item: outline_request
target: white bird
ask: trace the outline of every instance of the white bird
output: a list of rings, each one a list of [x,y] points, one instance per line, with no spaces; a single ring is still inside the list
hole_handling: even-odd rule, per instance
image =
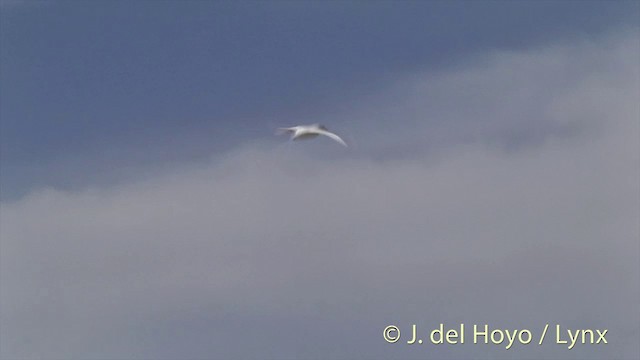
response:
[[[323,135],[328,137],[334,140],[342,145],[346,147],[348,145],[338,135],[329,131],[325,126],[318,124],[314,124],[310,125],[302,125],[284,128],[279,128],[278,133],[282,134],[287,133],[291,134],[290,140],[308,139],[317,137],[319,135]]]

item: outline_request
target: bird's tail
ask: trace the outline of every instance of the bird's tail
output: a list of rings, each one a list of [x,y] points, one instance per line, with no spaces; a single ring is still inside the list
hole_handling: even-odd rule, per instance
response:
[[[293,129],[291,128],[278,128],[275,133],[277,135],[281,135],[289,133],[293,131]]]

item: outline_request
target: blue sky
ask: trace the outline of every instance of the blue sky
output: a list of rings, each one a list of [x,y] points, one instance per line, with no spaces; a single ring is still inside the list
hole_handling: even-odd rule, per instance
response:
[[[292,1],[0,1],[0,359],[310,359],[435,358],[636,359],[640,357],[640,232],[640,102],[640,7],[637,2],[553,1],[296,2]],[[608,346],[582,344],[569,351],[563,344],[518,345],[508,351],[499,345],[407,346],[409,327],[434,328],[440,324],[531,330],[535,340],[546,323],[574,329],[608,329]],[[328,139],[292,142],[273,134],[278,126],[320,122],[344,137],[350,146],[345,149]],[[392,323],[404,330],[400,343],[387,344],[381,330]]]
[[[637,5],[632,2],[467,2],[430,1],[426,2],[342,2],[106,1],[5,2],[2,13],[1,91],[2,95],[2,199],[16,199],[33,189],[49,186],[68,189],[133,177],[131,169],[152,169],[163,164],[201,159],[249,140],[268,136],[276,126],[328,117],[404,73],[460,66],[475,62],[479,55],[496,49],[514,50],[595,37],[619,27],[637,26]],[[84,168],[88,174],[72,174],[68,167]],[[339,126],[346,119],[332,118],[330,125]]]

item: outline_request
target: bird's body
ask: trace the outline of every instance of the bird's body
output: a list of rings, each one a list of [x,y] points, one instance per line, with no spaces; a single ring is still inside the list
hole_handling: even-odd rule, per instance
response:
[[[322,135],[326,136],[346,147],[348,145],[336,134],[331,132],[325,127],[319,124],[314,124],[310,125],[302,125],[285,128],[280,128],[278,129],[280,133],[287,133],[291,134],[290,140],[310,139]]]

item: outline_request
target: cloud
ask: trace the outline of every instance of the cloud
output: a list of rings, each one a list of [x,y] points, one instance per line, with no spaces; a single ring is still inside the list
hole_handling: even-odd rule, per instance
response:
[[[155,178],[78,192],[38,191],[18,201],[0,205],[1,358],[370,358],[374,357],[437,358],[638,358],[640,275],[638,253],[639,149],[638,130],[638,37],[634,34],[601,39],[597,42],[490,54],[483,63],[438,74],[418,73],[399,78],[394,86],[347,108],[341,115],[354,119],[339,130],[351,135],[355,150],[347,154],[330,143],[319,141],[282,146],[267,142],[248,144],[203,163],[168,170]],[[607,346],[581,345],[570,351],[558,344],[517,346],[510,350],[491,345],[435,346],[388,345],[381,339],[385,325],[434,327],[441,322],[451,326],[462,323],[531,330],[536,336],[547,322],[573,328],[609,329]]]

